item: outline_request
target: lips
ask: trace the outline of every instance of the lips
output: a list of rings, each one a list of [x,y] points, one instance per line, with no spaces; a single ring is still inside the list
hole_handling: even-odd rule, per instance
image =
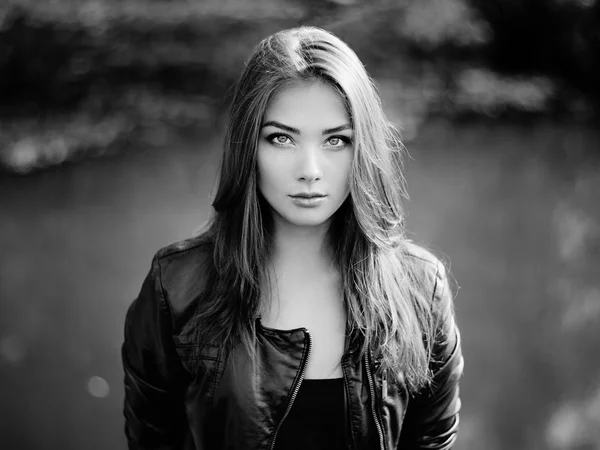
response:
[[[308,199],[313,198],[325,197],[327,195],[320,193],[297,193],[299,194],[290,195],[291,197],[296,198],[304,198]]]

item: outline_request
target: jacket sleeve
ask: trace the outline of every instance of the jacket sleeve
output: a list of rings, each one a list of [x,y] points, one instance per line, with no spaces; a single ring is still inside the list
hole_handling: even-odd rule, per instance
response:
[[[444,267],[438,262],[432,305],[435,328],[435,337],[430,364],[433,376],[431,384],[409,400],[402,430],[399,448],[406,450],[420,449],[441,450],[451,449],[456,440],[459,426],[459,412],[461,405],[459,394],[459,380],[462,374],[464,362],[461,349],[460,334],[455,321],[453,300]]]
[[[150,271],[144,281],[138,296],[129,307],[126,315],[122,353],[125,394],[124,404],[125,430],[129,450],[156,449],[166,450],[181,448],[186,420],[183,400],[185,384],[182,380],[184,370],[177,355],[172,338],[173,330],[169,306],[165,299],[161,281],[159,259],[155,255]]]

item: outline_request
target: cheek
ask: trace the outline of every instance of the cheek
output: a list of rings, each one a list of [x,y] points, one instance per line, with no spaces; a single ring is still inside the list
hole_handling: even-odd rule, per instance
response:
[[[352,164],[352,153],[348,154],[343,160],[339,161],[334,168],[335,177],[339,184],[344,185],[345,189],[349,189],[350,176]]]
[[[264,190],[272,189],[280,186],[282,182],[283,172],[281,165],[276,162],[274,158],[270,158],[265,155],[259,155],[257,163],[259,188],[263,191],[263,195],[265,194]]]

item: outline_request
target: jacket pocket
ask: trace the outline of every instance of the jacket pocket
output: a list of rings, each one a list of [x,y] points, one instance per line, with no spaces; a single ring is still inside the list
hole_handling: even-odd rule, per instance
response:
[[[178,354],[181,360],[195,360],[216,361],[219,357],[219,349],[217,345],[207,344],[190,344],[178,343],[176,340],[175,346]]]
[[[177,354],[187,372],[191,375],[195,383],[206,381],[205,378],[213,379],[219,363],[221,352],[219,346],[213,344],[191,343],[185,343],[180,341],[176,338],[174,341]]]

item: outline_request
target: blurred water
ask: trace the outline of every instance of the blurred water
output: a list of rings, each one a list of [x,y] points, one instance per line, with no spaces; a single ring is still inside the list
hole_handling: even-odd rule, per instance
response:
[[[411,200],[407,206],[412,237],[446,256],[460,287],[455,306],[463,337],[466,367],[462,386],[462,429],[457,449],[592,449],[600,442],[600,366],[599,355],[600,291],[600,139],[597,131],[577,126],[537,123],[518,125],[483,123],[452,124],[442,120],[427,123],[408,146],[414,159],[406,163]],[[152,256],[160,246],[188,236],[208,215],[210,189],[215,177],[221,138],[212,130],[203,130],[184,139],[169,139],[168,144],[139,146],[117,155],[66,166],[34,175],[0,178],[0,436],[1,449],[125,449],[122,413],[122,376],[119,350],[125,311],[138,292]]]

